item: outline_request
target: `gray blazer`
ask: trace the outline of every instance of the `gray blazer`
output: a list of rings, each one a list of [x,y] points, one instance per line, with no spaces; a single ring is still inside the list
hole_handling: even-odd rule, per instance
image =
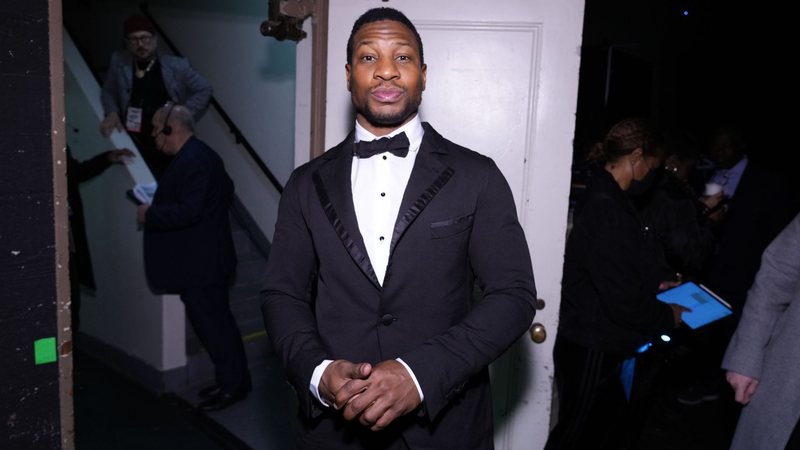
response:
[[[195,70],[190,66],[188,60],[184,58],[160,54],[159,57],[163,80],[168,94],[172,102],[183,105],[191,110],[197,121],[207,110],[213,90],[210,84]],[[130,101],[132,86],[133,57],[126,49],[113,52],[109,69],[102,90],[101,98],[105,116],[114,111],[123,119],[125,111]]]
[[[800,416],[800,215],[798,215],[767,248],[763,255],[760,269],[746,301],[741,320],[728,348],[722,364],[724,369],[736,372],[759,380],[759,384],[749,404],[743,408],[731,448],[736,449],[783,450]]]

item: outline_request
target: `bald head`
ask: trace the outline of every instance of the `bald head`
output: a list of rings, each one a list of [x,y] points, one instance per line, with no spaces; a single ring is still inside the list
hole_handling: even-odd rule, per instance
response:
[[[153,116],[152,122],[153,128],[153,136],[156,141],[156,146],[164,153],[170,155],[176,154],[183,146],[188,139],[193,135],[195,127],[195,122],[192,113],[189,109],[182,105],[168,104],[157,110]]]

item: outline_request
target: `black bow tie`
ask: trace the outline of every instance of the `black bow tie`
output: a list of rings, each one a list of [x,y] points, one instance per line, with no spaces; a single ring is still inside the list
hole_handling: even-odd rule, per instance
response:
[[[360,141],[355,143],[354,150],[354,155],[360,158],[368,158],[381,153],[389,152],[399,157],[405,157],[409,150],[409,141],[404,131],[390,138],[385,137],[371,141]]]

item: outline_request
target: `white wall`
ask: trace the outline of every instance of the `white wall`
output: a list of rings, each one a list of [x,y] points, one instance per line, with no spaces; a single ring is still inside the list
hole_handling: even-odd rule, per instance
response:
[[[236,13],[219,12],[235,10],[234,5],[211,3],[196,6],[205,10],[196,12],[181,8],[151,8],[152,14],[191,62],[214,86],[216,97],[282,184],[286,182],[294,166],[294,144],[295,42],[278,42],[260,35],[259,25],[266,17],[253,12],[253,5],[240,7]],[[135,224],[135,209],[124,197],[124,192],[138,181],[151,181],[151,175],[140,162],[130,167],[112,167],[104,174],[82,186],[91,254],[98,287],[95,292],[85,291],[82,297],[82,331],[162,371],[185,366],[185,319],[182,305],[176,296],[155,296],[148,289],[143,271],[141,234]],[[210,109],[198,127],[198,134],[220,153],[236,185],[237,193],[267,237],[271,239],[279,196],[242,148],[236,144],[219,116]],[[126,134],[116,133],[109,139],[102,139],[97,131],[102,112],[99,102],[99,89],[82,61],[67,63],[66,86],[68,142],[78,160],[86,159],[103,150],[134,146]],[[138,2],[121,0],[97,3],[87,13],[85,28],[73,31],[90,36],[88,49],[94,60],[106,65],[112,51],[123,47],[121,31],[123,21],[129,14],[138,13]]]
[[[243,16],[229,14],[181,11],[164,8],[153,8],[153,15],[181,52],[190,59],[191,64],[209,80],[214,88],[214,95],[283,186],[294,167],[294,142],[295,42],[278,42],[259,33],[260,24],[264,17]],[[260,172],[242,146],[237,145],[220,117],[211,108],[198,125],[198,135],[221,155],[231,176],[234,180],[237,194],[267,237],[271,240],[277,215],[278,193]]]

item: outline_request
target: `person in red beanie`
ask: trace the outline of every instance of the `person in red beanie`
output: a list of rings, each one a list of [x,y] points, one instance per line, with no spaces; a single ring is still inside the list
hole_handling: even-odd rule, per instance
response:
[[[115,131],[127,129],[153,174],[157,181],[172,159],[159,152],[151,135],[153,113],[168,102],[186,106],[197,121],[208,108],[213,88],[184,58],[158,53],[158,37],[155,27],[148,19],[140,15],[132,15],[123,22],[123,37],[127,51],[120,50],[113,53],[101,96],[105,116],[100,125],[100,133],[106,137]]]

